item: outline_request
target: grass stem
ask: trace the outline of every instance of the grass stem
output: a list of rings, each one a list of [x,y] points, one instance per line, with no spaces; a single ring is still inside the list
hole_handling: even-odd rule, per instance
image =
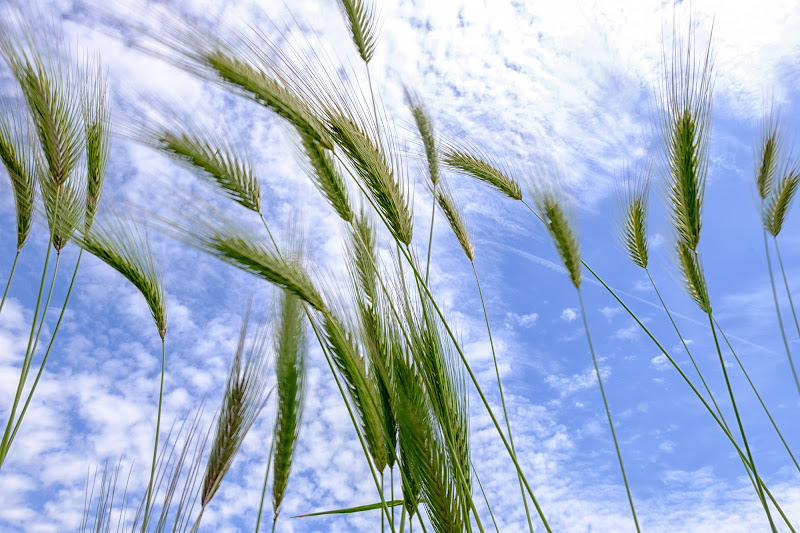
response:
[[[587,339],[591,354],[595,372],[598,382],[602,398],[613,440],[630,507],[632,515],[637,532],[641,531],[638,521],[634,505],[621,454],[612,419],[605,392],[595,352],[592,343],[581,290],[577,288],[580,310]]]
[[[20,250],[18,249],[15,256],[10,273],[3,295],[2,300],[0,300],[0,313],[1,313],[7,297],[14,275],[20,253]]]
[[[156,466],[160,427],[163,395],[165,368],[165,340],[162,335],[161,340],[162,351],[161,360],[160,385],[158,401],[157,418],[153,451],[153,458],[151,468],[150,478],[148,484],[144,514],[141,531],[144,533],[147,527],[152,495],[153,484]]]

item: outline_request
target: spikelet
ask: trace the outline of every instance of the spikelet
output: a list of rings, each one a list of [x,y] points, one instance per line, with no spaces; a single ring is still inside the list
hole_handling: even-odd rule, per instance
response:
[[[522,193],[519,183],[500,165],[492,161],[489,157],[473,147],[462,147],[449,144],[443,148],[442,161],[446,166],[462,174],[475,178],[515,200],[522,200]]]
[[[361,58],[365,63],[369,63],[373,56],[378,37],[377,20],[374,6],[366,0],[338,0],[339,8],[348,24],[348,29]]]

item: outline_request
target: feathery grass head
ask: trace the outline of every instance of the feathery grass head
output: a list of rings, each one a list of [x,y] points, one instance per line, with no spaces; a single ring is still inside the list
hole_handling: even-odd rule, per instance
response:
[[[94,66],[91,61],[87,61],[86,71],[88,78],[84,88],[84,94],[82,100],[82,110],[84,127],[87,173],[85,222],[86,232],[90,230],[96,214],[106,174],[109,156],[110,109],[107,100],[107,82],[98,60]]]
[[[773,189],[775,181],[779,179],[779,173],[783,170],[784,160],[783,131],[779,115],[773,111],[764,117],[761,122],[758,143],[756,151],[756,186],[759,196],[762,201],[767,199]]]
[[[582,279],[582,270],[580,248],[577,233],[571,220],[565,212],[561,195],[554,184],[545,184],[540,182],[533,185],[531,193],[539,214],[542,218],[574,286],[579,290]]]
[[[420,97],[415,93],[404,87],[404,91],[405,99],[414,119],[419,134],[423,144],[428,165],[429,178],[435,189],[440,177],[439,162],[439,155],[432,121]]]
[[[453,232],[457,238],[464,252],[470,261],[474,261],[474,247],[466,227],[466,224],[463,218],[450,189],[446,182],[442,182],[437,188],[435,192],[435,199],[440,208],[443,212]]]
[[[450,143],[443,147],[442,160],[446,166],[457,172],[477,179],[515,200],[522,200],[522,192],[519,184],[502,165],[495,162],[489,157],[476,148],[469,146],[457,146]]]
[[[336,367],[344,382],[347,395],[356,412],[360,430],[365,438],[370,455],[377,471],[382,472],[388,463],[387,438],[385,433],[386,423],[381,417],[385,414],[379,406],[379,400],[376,395],[377,390],[374,382],[375,376],[367,373],[365,362],[359,351],[355,336],[345,319],[341,318],[344,314],[340,311],[336,314],[327,309],[322,315],[322,329],[327,348]]]
[[[66,181],[74,171],[81,157],[84,145],[81,92],[78,83],[82,76],[74,65],[69,64],[66,51],[61,48],[60,32],[54,30],[55,38],[40,29],[34,30],[29,21],[21,22],[21,35],[11,29],[5,21],[0,26],[0,56],[5,60],[18,84],[26,102],[39,143],[48,180],[56,187]],[[50,31],[46,21],[39,20]]]
[[[298,259],[282,253],[270,242],[216,212],[211,218],[207,211],[187,204],[182,219],[161,219],[157,223],[160,230],[185,244],[219,259],[233,266],[289,291],[318,311],[324,311],[324,304],[322,299],[304,266]]]
[[[160,271],[155,262],[146,233],[135,220],[109,215],[95,222],[90,233],[79,235],[77,242],[81,247],[107,264],[122,275],[139,290],[149,307],[160,336],[163,340],[167,329],[166,298]]]
[[[348,29],[351,35],[353,41],[358,50],[360,56],[365,63],[369,63],[372,58],[377,42],[378,36],[377,19],[374,5],[368,0],[338,0],[339,8],[348,24]]]
[[[273,477],[272,490],[273,510],[276,517],[287,487],[295,448],[297,443],[303,410],[305,386],[305,365],[307,344],[302,303],[297,297],[287,292],[281,292],[280,301],[274,341],[277,397],[277,410],[273,434]]]
[[[678,264],[685,290],[704,312],[711,313],[711,305],[704,274],[696,252],[685,243],[679,240],[676,243],[676,251]]]
[[[782,229],[785,219],[794,197],[800,183],[800,169],[794,169],[774,186],[774,189],[766,200],[762,213],[763,223],[768,232],[774,237],[778,235]]]
[[[659,121],[664,147],[667,199],[676,236],[692,250],[696,250],[700,238],[703,198],[708,164],[708,142],[710,133],[711,103],[713,85],[712,68],[712,53],[710,39],[705,52],[698,56],[694,36],[690,34],[684,51],[683,40],[675,33],[671,62],[663,58],[664,82],[660,95],[661,103]]]
[[[418,502],[423,502],[434,531],[451,532],[464,531],[464,518],[468,512],[467,500],[462,499],[459,483],[442,441],[441,434],[436,430],[426,392],[419,371],[403,358],[396,358],[395,363],[395,375],[393,397],[396,406],[399,435],[399,447],[401,455],[401,468],[409,473],[403,475],[405,507],[411,515],[416,510]]]
[[[211,129],[193,125],[186,129],[170,126],[161,127],[145,126],[141,131],[141,136],[137,139],[152,147],[159,149],[187,167],[215,187],[218,192],[247,209],[259,213],[261,209],[261,194],[260,185],[252,164],[243,148],[243,144],[238,145],[212,131]]]
[[[641,268],[648,269],[648,243],[647,236],[650,181],[649,166],[647,171],[635,176],[631,175],[631,170],[626,170],[625,184],[621,186],[619,202],[620,212],[618,225],[618,237],[631,261]]]
[[[36,188],[36,154],[31,136],[32,132],[32,126],[29,122],[27,111],[10,99],[6,98],[0,98],[0,159],[8,174],[15,205],[17,241],[17,251],[21,250],[27,240],[32,225]],[[4,95],[10,94],[1,84],[0,86]]]
[[[70,175],[66,181],[56,184],[49,180],[45,179],[40,180],[40,189],[45,211],[52,237],[52,244],[59,253],[73,237],[75,231],[79,229],[80,222],[84,217],[86,210],[86,197],[87,191],[85,182],[78,177],[80,173],[75,173]]]
[[[367,191],[371,196],[377,208],[384,218],[392,235],[400,242],[407,245],[411,243],[413,230],[413,221],[411,207],[396,177],[394,170],[390,165],[382,148],[368,135],[366,127],[359,127],[354,120],[337,111],[332,111],[329,117],[331,132],[336,142],[343,150],[355,169],[358,177]]]
[[[342,219],[348,223],[353,221],[353,213],[346,184],[335,162],[328,151],[312,138],[306,135],[301,135],[302,148],[308,162],[307,173],[328,202]]]
[[[253,337],[248,343],[247,338],[248,325],[250,318],[249,306],[242,323],[238,345],[231,364],[221,407],[218,413],[215,433],[210,450],[201,491],[201,504],[204,509],[214,496],[223,478],[229,469],[244,439],[267,400],[271,392],[267,385],[269,376],[267,369],[269,342],[269,332],[268,323],[262,323]]]

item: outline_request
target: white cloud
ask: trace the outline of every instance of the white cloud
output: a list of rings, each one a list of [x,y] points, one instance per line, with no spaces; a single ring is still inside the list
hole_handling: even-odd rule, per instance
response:
[[[539,317],[539,314],[535,313],[524,314],[522,315],[516,313],[510,312],[507,315],[507,324],[512,325],[518,326],[524,328],[530,328],[534,326]]]
[[[561,314],[561,319],[567,322],[571,322],[577,319],[579,315],[576,308],[565,308]]]
[[[606,306],[598,310],[607,320],[610,323],[616,315],[624,310],[620,307],[612,307]]]

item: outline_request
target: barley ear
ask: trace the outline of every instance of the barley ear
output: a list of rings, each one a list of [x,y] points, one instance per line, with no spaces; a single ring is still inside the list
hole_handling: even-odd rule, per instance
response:
[[[631,175],[628,170],[625,180],[624,188],[619,195],[620,214],[617,226],[619,239],[630,260],[640,268],[647,269],[648,265],[648,242],[647,237],[648,225],[649,197],[650,181],[649,172],[641,174],[638,178]]]
[[[348,29],[351,35],[353,41],[358,50],[360,56],[365,63],[369,63],[372,58],[378,38],[377,19],[374,5],[367,0],[338,0],[339,8],[348,24]]]
[[[307,173],[328,202],[342,219],[348,223],[353,221],[353,211],[350,203],[348,191],[342,175],[329,152],[310,136],[301,134],[301,143],[308,162]]]
[[[768,198],[780,171],[781,160],[783,155],[783,142],[780,118],[777,113],[771,112],[761,120],[756,156],[756,185],[759,196],[762,201]]]
[[[580,247],[572,224],[566,214],[556,192],[545,187],[541,186],[534,192],[534,201],[560,256],[574,286],[580,288],[582,277]]]
[[[519,184],[502,165],[491,160],[489,156],[470,146],[457,146],[450,144],[443,146],[442,161],[446,166],[457,172],[477,179],[515,200],[522,200],[522,192]]]
[[[149,307],[160,336],[163,340],[167,329],[166,300],[161,273],[155,262],[146,233],[135,220],[110,215],[95,222],[90,233],[76,236],[78,245],[107,264],[132,283],[143,296]]]
[[[433,123],[420,97],[415,93],[404,87],[404,91],[405,99],[414,119],[419,135],[422,140],[428,165],[428,172],[431,183],[435,188],[440,178],[438,145],[434,134]]]
[[[355,169],[357,176],[372,198],[377,208],[385,219],[392,235],[403,244],[411,244],[413,229],[413,220],[411,207],[392,167],[379,143],[369,136],[365,127],[361,127],[338,110],[330,112],[329,120],[332,135],[337,143],[343,150]]]
[[[106,174],[109,156],[109,135],[111,115],[107,100],[107,81],[98,60],[94,66],[91,61],[87,61],[86,69],[89,82],[85,86],[82,102],[82,109],[84,126],[87,172],[87,185],[85,212],[85,222],[86,232],[90,230],[96,214]]]
[[[471,262],[474,261],[474,247],[466,227],[466,224],[463,218],[450,189],[446,182],[442,182],[436,189],[436,201],[446,218],[453,232],[457,238],[465,254]]]
[[[214,186],[218,192],[249,210],[259,213],[261,208],[261,196],[260,185],[252,165],[243,149],[217,135],[208,128],[193,127],[191,130],[179,131],[173,128],[165,128],[153,129],[144,142],[161,150],[188,167],[198,175]]]
[[[238,345],[231,364],[221,406],[217,416],[216,428],[209,454],[201,492],[201,504],[203,509],[207,506],[215,494],[223,478],[229,469],[244,439],[266,402],[271,392],[268,386],[267,357],[269,345],[269,329],[266,323],[259,326],[253,338],[248,343],[247,334],[250,311],[249,306],[242,323]]]
[[[791,173],[779,181],[772,192],[767,199],[764,208],[763,215],[763,222],[765,227],[770,234],[776,238],[782,229],[785,219],[794,197],[800,183],[800,171],[796,170]]]
[[[35,154],[31,130],[32,126],[29,122],[27,111],[19,105],[14,105],[12,100],[1,99],[0,104],[0,157],[9,177],[15,205],[17,244],[17,251],[21,250],[27,239],[32,226],[36,187],[36,179]],[[3,94],[10,94],[1,85]]]
[[[52,235],[52,244],[59,253],[73,237],[75,231],[79,229],[80,221],[85,217],[87,188],[85,183],[78,178],[79,172],[75,172],[64,181],[56,185],[49,179],[40,179],[40,187],[45,213]]]
[[[302,303],[297,297],[286,292],[281,293],[274,341],[277,397],[277,412],[272,436],[273,440],[273,481],[272,488],[273,512],[277,515],[287,487],[302,418],[305,388],[305,363],[307,351],[307,344]]]
[[[703,311],[710,314],[711,312],[711,306],[709,296],[703,271],[696,253],[685,243],[677,241],[676,246],[676,250],[679,268],[682,275],[682,281],[687,292]]]
[[[691,250],[696,250],[700,239],[703,199],[708,163],[708,143],[711,125],[711,101],[713,85],[712,68],[712,53],[710,39],[705,52],[698,57],[695,49],[694,36],[690,34],[684,54],[682,40],[676,37],[671,62],[664,59],[664,85],[661,90],[660,126],[664,142],[664,155],[667,173],[667,196],[673,227],[678,238]]]

